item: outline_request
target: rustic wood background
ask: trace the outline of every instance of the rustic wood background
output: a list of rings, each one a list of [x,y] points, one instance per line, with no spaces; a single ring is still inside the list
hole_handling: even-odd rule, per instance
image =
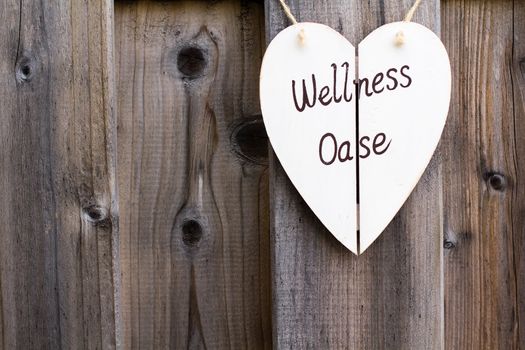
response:
[[[441,144],[418,186],[383,235],[361,257],[355,257],[327,232],[297,194],[268,145],[258,103],[258,73],[266,43],[288,24],[277,0],[167,1],[91,0],[47,1],[0,0],[0,195],[0,349],[224,349],[292,348],[297,349],[525,349],[525,86],[525,0],[424,0],[413,19],[440,34],[452,60],[453,92],[450,113]],[[298,20],[326,23],[356,43],[381,24],[402,19],[413,0],[287,0]]]
[[[104,0],[36,1],[2,1],[0,5],[0,138],[1,142],[0,155],[0,307],[0,336],[3,349],[65,349],[82,348],[91,349],[114,348],[120,338],[118,323],[118,205],[116,201],[116,125],[112,26],[113,4]]]
[[[137,2],[117,3],[115,32],[118,79],[118,170],[120,202],[120,242],[122,281],[123,344],[125,348],[198,348],[219,349],[228,348],[271,347],[271,311],[269,246],[267,141],[260,138],[264,136],[258,99],[258,76],[264,45],[264,14],[261,4],[230,1],[211,4],[206,2]]]

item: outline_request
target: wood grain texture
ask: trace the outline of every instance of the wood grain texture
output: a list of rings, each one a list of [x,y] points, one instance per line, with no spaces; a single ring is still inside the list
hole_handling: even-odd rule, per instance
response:
[[[191,2],[163,2],[137,1],[116,3],[116,48],[118,57],[119,157],[118,161],[121,220],[121,244],[123,343],[125,349],[209,348],[271,348],[267,147],[258,99],[258,78],[263,46],[263,13],[261,4],[246,1]]]
[[[443,20],[444,41],[453,60],[453,96],[447,131],[444,137],[444,170],[445,248],[445,344],[447,349],[517,349],[525,345],[524,325],[525,279],[524,239],[525,227],[525,189],[523,181],[525,173],[525,64],[525,27],[523,23],[525,8],[522,1],[471,1],[445,1]]]
[[[513,100],[512,129],[516,148],[514,152],[516,158],[513,167],[515,179],[515,186],[513,187],[511,216],[513,232],[513,264],[516,292],[515,296],[517,329],[514,338],[518,348],[525,348],[525,181],[523,177],[525,173],[525,20],[525,2],[514,0],[513,5],[513,41],[512,46],[513,50],[511,63]]]
[[[273,319],[274,343],[277,348],[324,349],[332,348],[363,349],[438,349],[443,346],[442,245],[442,190],[440,156],[439,150],[413,193],[381,237],[362,255],[357,257],[347,250],[324,228],[297,193],[274,155],[270,156],[270,181],[272,257]],[[287,1],[298,21],[312,21],[326,24],[336,29],[355,44],[375,28],[387,22],[402,20],[413,1]],[[440,7],[438,1],[423,1],[413,20],[440,33]],[[277,0],[266,0],[267,26],[268,41],[288,24]]]
[[[0,195],[0,261],[1,349],[112,349],[118,347],[117,260],[118,248],[116,190],[114,178],[115,127],[112,46],[113,2],[104,0],[46,2],[3,0],[0,5],[0,94],[3,103],[0,112]]]

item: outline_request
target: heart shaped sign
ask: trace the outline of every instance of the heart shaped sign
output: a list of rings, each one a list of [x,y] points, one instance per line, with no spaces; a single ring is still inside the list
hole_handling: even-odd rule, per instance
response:
[[[385,25],[372,32],[356,48],[339,33],[327,26],[315,23],[301,23],[288,27],[277,35],[267,48],[262,64],[260,82],[260,96],[263,118],[272,146],[290,179],[311,209],[336,238],[355,254],[362,253],[382,232],[404,203],[422,175],[439,141],[447,117],[451,90],[451,74],[448,54],[438,37],[426,27],[410,22],[397,22]],[[404,35],[404,44],[396,43],[396,37],[401,31]]]

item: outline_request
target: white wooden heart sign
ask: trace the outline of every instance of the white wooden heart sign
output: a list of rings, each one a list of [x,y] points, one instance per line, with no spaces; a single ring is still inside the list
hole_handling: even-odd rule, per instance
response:
[[[340,34],[329,27],[318,23],[298,23],[280,32],[269,45],[262,63],[260,82],[260,96],[263,119],[273,148],[290,179],[311,209],[334,236],[355,254],[363,253],[383,231],[404,203],[422,175],[439,141],[447,117],[451,90],[451,74],[448,54],[438,37],[426,27],[410,22],[395,22],[380,27],[367,36],[359,45],[357,49]],[[396,36],[401,31],[406,39],[402,45],[396,42]]]

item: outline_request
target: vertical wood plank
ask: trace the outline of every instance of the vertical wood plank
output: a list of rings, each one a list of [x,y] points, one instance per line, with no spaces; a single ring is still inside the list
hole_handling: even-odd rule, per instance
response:
[[[512,74],[513,105],[512,126],[515,148],[514,153],[516,157],[513,166],[513,173],[516,178],[512,196],[512,208],[511,213],[513,236],[513,257],[516,294],[516,317],[515,322],[517,322],[516,341],[518,348],[523,348],[525,343],[525,181],[524,177],[525,171],[525,23],[523,19],[525,14],[525,1],[513,0],[513,49],[511,70]]]
[[[112,0],[80,0],[47,2],[2,0],[0,4],[0,34],[3,40],[0,46],[0,94],[2,101],[0,112],[0,192],[2,199],[0,206],[0,276],[2,335],[2,349],[112,349],[118,346],[118,315],[117,214],[115,174],[115,126],[112,48]]]
[[[327,232],[302,200],[286,176],[275,155],[270,156],[270,171],[272,260],[273,316],[274,344],[280,348],[419,349],[438,349],[443,346],[442,275],[442,190],[440,156],[439,150],[415,190],[384,233],[363,255],[356,257]],[[298,20],[320,22],[335,28],[356,45],[371,31],[384,23],[402,20],[413,1],[344,1],[328,0],[309,2],[295,0],[287,2]],[[440,1],[423,1],[413,20],[440,33]],[[266,0],[267,26],[267,42],[288,24],[277,0]]]
[[[525,285],[524,235],[525,231],[525,192],[523,182],[525,167],[524,61],[525,53],[524,47],[525,29],[523,25],[524,6],[522,1],[445,1],[443,16],[444,41],[453,60],[453,97],[444,146],[445,257],[445,321],[446,349],[517,349],[524,344],[523,326]]]
[[[269,254],[267,144],[261,120],[258,98],[258,78],[263,42],[263,13],[261,4],[247,1],[202,2],[198,1],[164,2],[116,2],[116,48],[118,57],[119,155],[118,159],[121,219],[122,305],[124,347],[128,349],[207,348],[271,348],[269,273]]]

